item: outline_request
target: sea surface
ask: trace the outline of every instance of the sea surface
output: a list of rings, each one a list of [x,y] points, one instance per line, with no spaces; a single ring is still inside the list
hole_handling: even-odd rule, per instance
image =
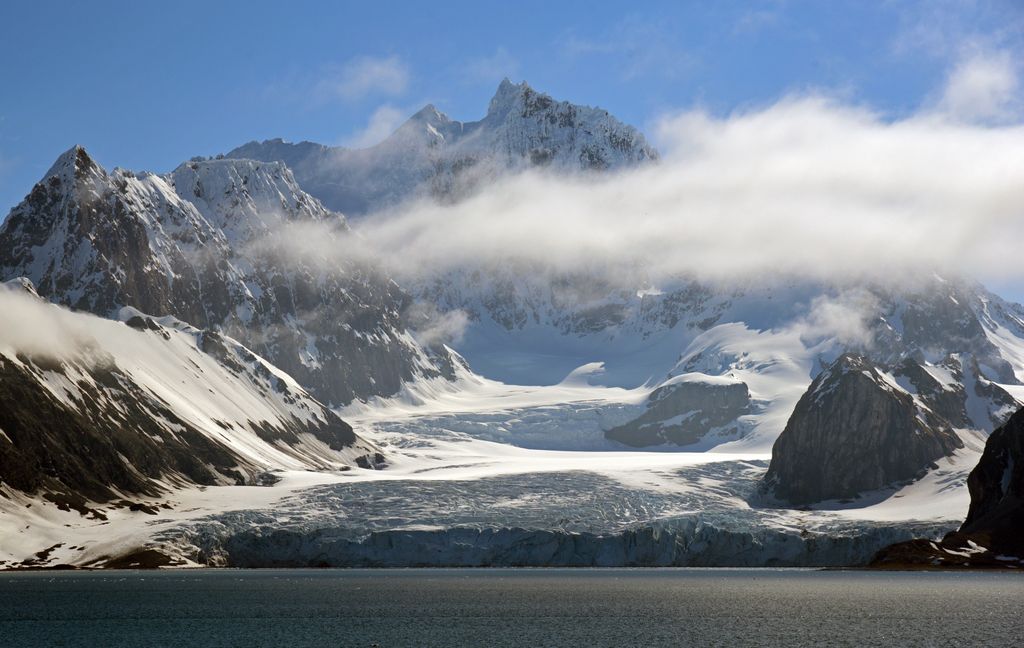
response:
[[[0,573],[0,646],[145,646],[274,647],[403,646],[1016,646],[1024,645],[1024,573],[906,573],[744,569],[464,569],[460,570],[197,570],[162,572],[44,572]]]

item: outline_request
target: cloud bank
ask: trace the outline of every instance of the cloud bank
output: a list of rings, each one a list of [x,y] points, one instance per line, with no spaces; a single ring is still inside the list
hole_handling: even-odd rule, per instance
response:
[[[611,176],[559,177],[528,172],[486,184],[486,188],[451,206],[424,200],[362,219],[358,253],[384,259],[401,279],[487,264],[503,259],[564,271],[591,272],[641,266],[655,278],[683,274],[726,279],[780,272],[811,277],[890,277],[924,271],[955,272],[1002,279],[1024,278],[1024,257],[1018,250],[1024,239],[1024,126],[977,125],[935,110],[894,122],[868,110],[813,96],[790,98],[763,109],[718,118],[698,109],[663,118],[656,129],[663,153],[661,164]]]
[[[88,315],[76,314],[48,303],[22,289],[13,286],[14,281],[6,284],[0,283],[0,330],[4,333],[0,351],[11,355],[24,354],[30,357],[56,360],[73,358],[83,360],[97,345],[89,329],[89,324],[96,319]]]

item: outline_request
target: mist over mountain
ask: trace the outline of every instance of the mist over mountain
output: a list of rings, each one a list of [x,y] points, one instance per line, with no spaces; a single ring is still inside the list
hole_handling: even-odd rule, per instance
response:
[[[33,526],[47,539],[84,527],[61,502],[119,520],[124,536],[173,564],[332,566],[466,564],[832,565],[862,563],[891,542],[945,533],[967,508],[966,479],[990,433],[1024,402],[1024,309],[990,291],[976,279],[1024,277],[1015,247],[1022,230],[1024,129],[969,122],[931,108],[896,120],[819,96],[796,97],[721,118],[698,110],[666,116],[656,127],[660,153],[636,130],[599,109],[569,103],[505,80],[479,122],[457,122],[427,105],[375,147],[354,149],[272,140],[247,144],[214,159],[194,158],[165,175],[103,168],[80,146],[65,152],[0,227],[0,278],[37,295],[0,334],[9,404],[0,423],[5,521]],[[159,508],[169,492],[188,502],[150,528],[115,507],[121,494]],[[89,550],[60,549],[52,557],[75,564],[107,564],[108,541],[89,534]],[[266,486],[237,500],[194,487],[233,482]],[[0,559],[23,565],[40,547],[31,537]],[[534,505],[519,505],[527,492],[546,494]]]
[[[416,374],[432,376],[451,371],[450,360],[442,350],[438,362],[412,338],[403,317],[410,298],[391,279],[374,268],[334,257],[326,259],[317,251],[340,246],[349,235],[343,217],[330,212],[298,187],[289,170],[280,163],[221,160],[185,163],[167,176],[102,168],[79,146],[62,155],[22,204],[14,208],[0,229],[0,270],[5,278],[27,277],[43,298],[108,318],[127,305],[157,316],[171,315],[199,327],[215,327],[249,345],[301,381],[326,402],[340,404],[376,395],[391,395]],[[281,233],[317,225],[320,247],[309,246],[301,252],[276,250],[271,241]]]
[[[511,171],[540,167],[565,172],[616,170],[658,159],[658,155],[639,132],[600,109],[552,99],[523,82],[515,85],[505,78],[491,100],[484,118],[473,122],[454,121],[429,104],[416,113],[384,141],[364,149],[331,147],[309,142],[289,143],[279,139],[248,143],[227,153],[225,157],[285,162],[302,186],[331,208],[354,217],[392,206],[415,197],[434,197],[449,201]]]

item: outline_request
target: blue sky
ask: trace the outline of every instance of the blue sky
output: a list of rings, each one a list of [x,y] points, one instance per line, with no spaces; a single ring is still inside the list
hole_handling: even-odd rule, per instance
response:
[[[59,153],[78,142],[106,166],[167,171],[191,156],[217,154],[249,140],[276,137],[336,144],[370,143],[428,101],[457,119],[479,119],[502,76],[526,81],[558,98],[599,106],[644,129],[666,112],[697,106],[719,115],[765,106],[788,94],[812,91],[832,95],[898,119],[935,100],[952,68],[969,50],[986,50],[1024,61],[1024,3],[1008,0],[985,2],[814,1],[736,2],[479,2],[412,3],[150,2],[41,3],[6,0],[0,8],[0,89],[0,211],[5,212],[22,198]]]

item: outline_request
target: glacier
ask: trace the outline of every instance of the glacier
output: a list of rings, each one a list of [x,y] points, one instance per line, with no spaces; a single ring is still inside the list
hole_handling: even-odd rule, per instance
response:
[[[87,322],[102,348],[129,376],[114,385],[72,361],[60,372],[9,347],[13,326],[0,333],[2,360],[40,377],[40,387],[72,408],[95,390],[103,396],[98,417],[118,421],[124,390],[172,416],[156,416],[143,442],[172,447],[189,425],[239,459],[241,469],[198,480],[154,473],[149,487],[92,498],[82,513],[40,491],[0,482],[0,568],[75,566],[418,566],[525,565],[830,566],[864,564],[885,545],[915,537],[938,539],[962,520],[970,502],[965,481],[993,427],[1024,402],[1024,310],[966,279],[933,275],[886,283],[773,276],[730,281],[654,272],[642,263],[603,273],[498,255],[481,265],[477,257],[404,276],[348,256],[379,212],[413,199],[455,203],[504,173],[547,174],[588,187],[606,170],[624,173],[660,159],[640,133],[599,109],[569,104],[506,80],[479,122],[457,122],[428,105],[379,146],[357,151],[276,140],[249,144],[216,159],[192,159],[165,175],[102,168],[79,146],[67,151],[0,228],[1,276],[60,305],[63,319]],[[760,489],[777,438],[814,378],[847,351],[861,354],[923,414],[940,410],[962,445],[918,476],[849,498],[788,507]],[[310,423],[315,419],[352,424],[353,444],[338,450],[302,434],[277,438],[262,426]],[[286,235],[308,229],[320,237],[292,259]],[[459,328],[457,336],[434,335],[434,326]],[[0,449],[17,434],[0,426]]]

